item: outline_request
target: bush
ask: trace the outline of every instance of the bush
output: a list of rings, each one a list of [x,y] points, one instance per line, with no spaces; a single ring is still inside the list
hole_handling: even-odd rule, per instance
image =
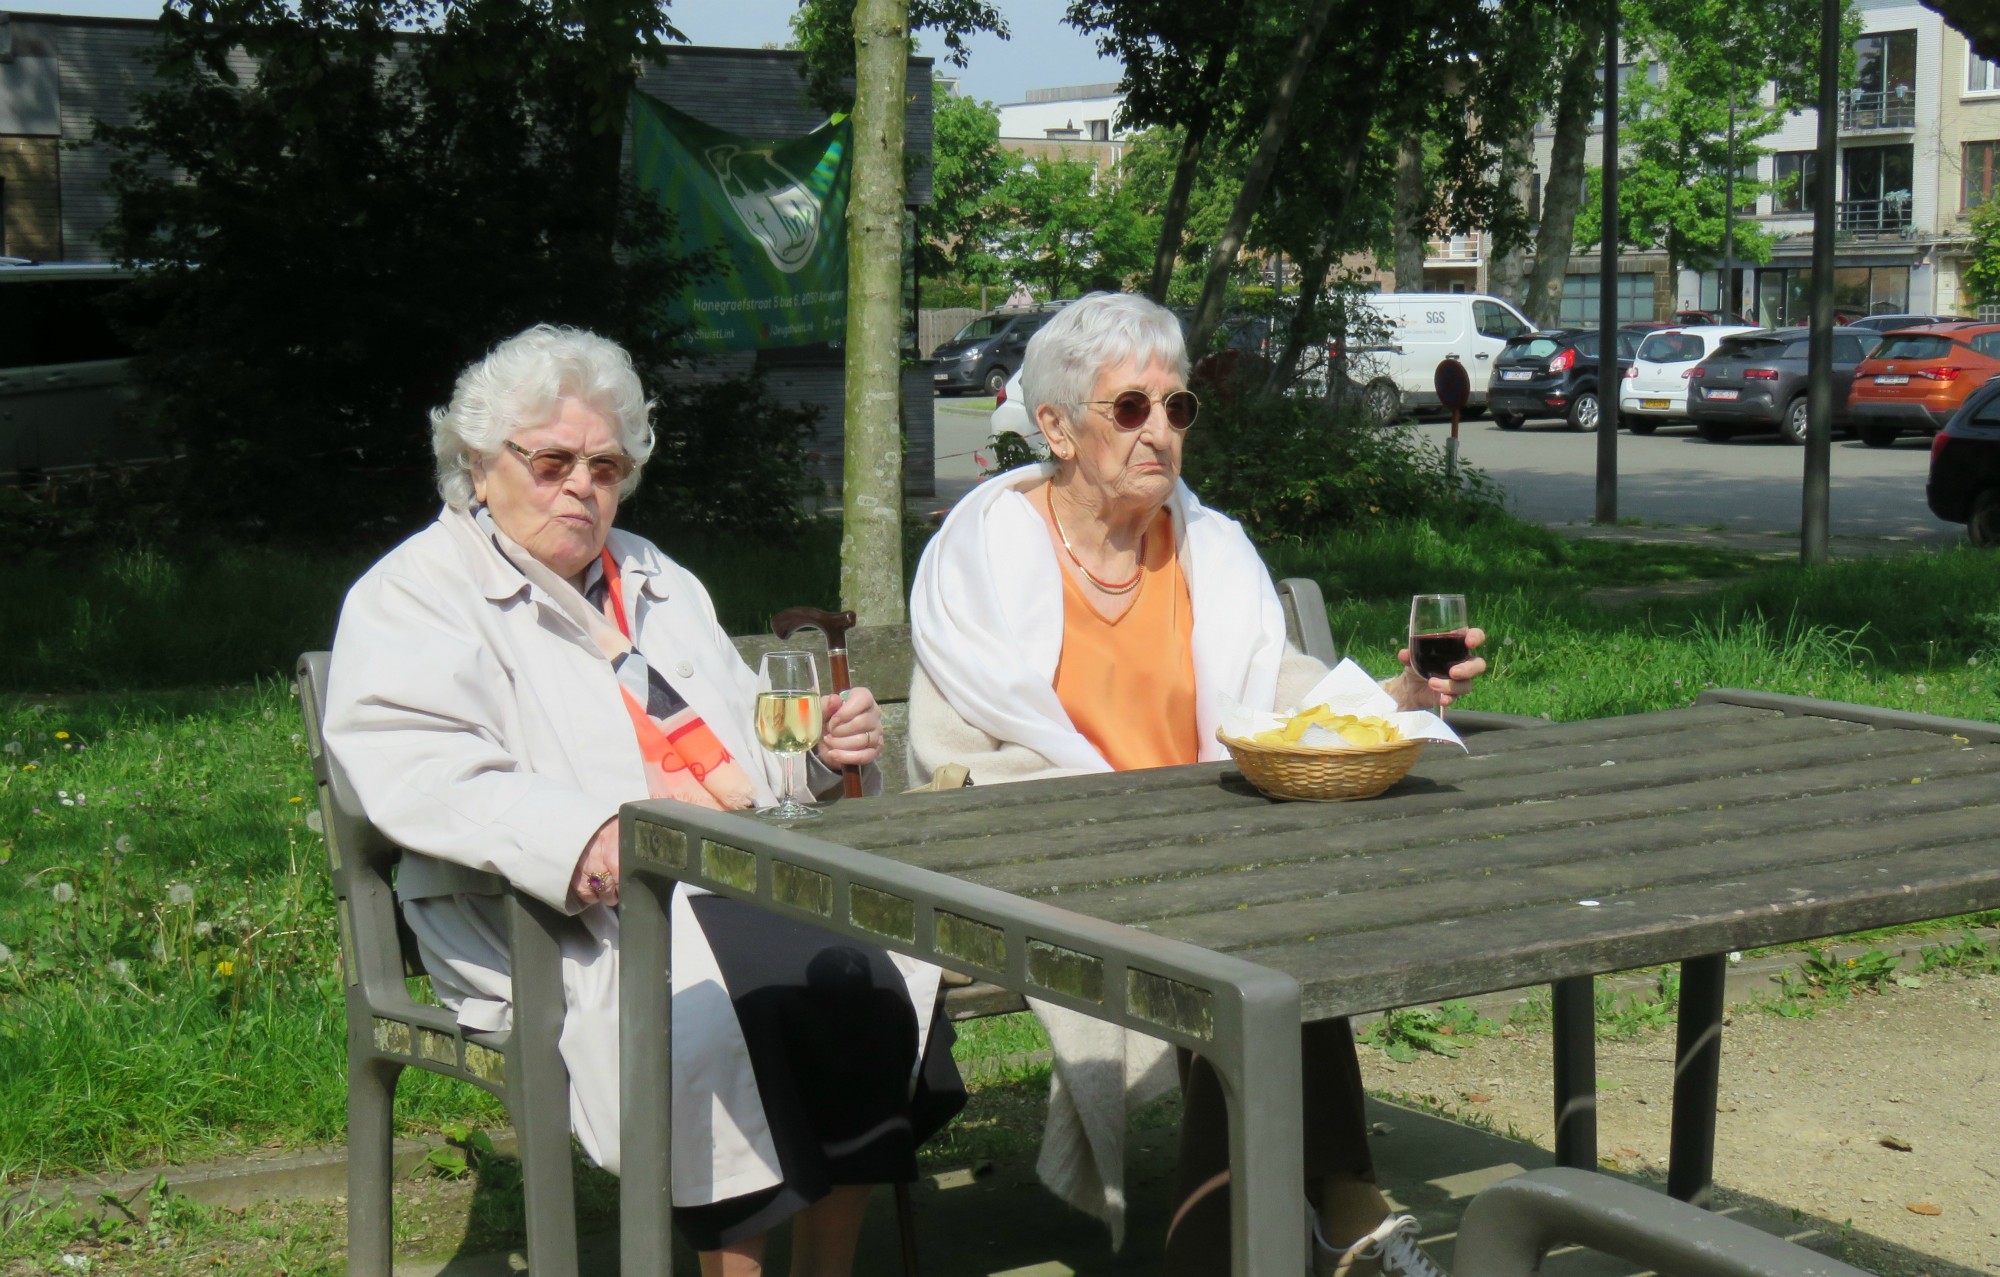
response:
[[[1204,388],[1200,421],[1188,435],[1183,473],[1203,501],[1239,519],[1257,541],[1298,540],[1390,519],[1425,518],[1455,520],[1500,506],[1499,490],[1480,473],[1461,465],[1456,486],[1447,480],[1444,451],[1408,427],[1377,427],[1358,404],[1297,395],[1231,394],[1228,386]]]

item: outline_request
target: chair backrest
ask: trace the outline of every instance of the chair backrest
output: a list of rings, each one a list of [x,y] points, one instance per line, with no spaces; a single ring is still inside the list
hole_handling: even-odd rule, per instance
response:
[[[379,1006],[384,996],[401,992],[404,974],[421,974],[413,938],[403,923],[393,895],[392,872],[401,850],[367,819],[345,773],[326,747],[323,724],[330,652],[316,651],[303,654],[297,668],[297,690],[317,787],[329,872],[334,890],[346,980],[351,990],[357,985]]]

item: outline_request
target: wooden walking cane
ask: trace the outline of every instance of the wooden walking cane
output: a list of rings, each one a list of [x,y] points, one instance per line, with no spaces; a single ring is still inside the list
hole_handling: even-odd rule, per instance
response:
[[[857,624],[857,617],[853,611],[833,612],[807,607],[784,609],[772,617],[771,630],[778,639],[787,640],[802,629],[817,629],[825,636],[828,648],[833,690],[843,695],[851,689],[851,678],[846,649],[847,632]],[[844,792],[849,799],[862,797],[862,781],[859,769],[850,765],[842,768]]]
[[[858,622],[852,610],[836,613],[814,608],[800,607],[782,610],[772,617],[771,630],[778,639],[787,640],[802,629],[818,629],[826,638],[834,692],[844,694],[852,687],[846,647],[847,634]],[[893,1188],[905,1277],[919,1277],[913,1210],[908,1182],[896,1182]],[[860,769],[850,765],[842,768],[844,792],[849,799],[863,797]]]

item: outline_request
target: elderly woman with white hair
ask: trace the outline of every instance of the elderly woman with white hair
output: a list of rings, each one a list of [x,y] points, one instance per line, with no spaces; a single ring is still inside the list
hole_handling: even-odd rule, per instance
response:
[[[349,591],[333,648],[326,735],[371,820],[404,849],[396,892],[435,990],[468,1029],[505,1028],[511,992],[503,912],[492,874],[575,918],[561,949],[567,1010],[560,1045],[570,1075],[572,1127],[589,1157],[615,1171],[618,1164],[618,807],[651,796],[730,811],[772,801],[780,773],[751,731],[756,681],[720,627],[703,585],[652,544],[613,526],[653,447],[649,405],[626,352],[591,333],[540,325],[502,343],[460,377],[450,405],[432,414],[442,511],[437,520],[382,558]],[[938,970],[721,897],[682,890],[673,899],[673,1189],[676,1221],[709,1274],[759,1274],[768,1230],[793,1221],[793,1273],[835,1277],[850,1272],[869,1184],[914,1178],[916,1147],[964,1104],[947,1021],[936,1014]],[[827,698],[813,787],[837,793],[839,767],[859,764],[879,789],[880,712],[866,688]]]
[[[1182,441],[1199,413],[1180,324],[1169,311],[1139,296],[1098,293],[1069,305],[1030,339],[1021,374],[1026,402],[1048,445],[1052,459],[989,479],[957,506],[929,545],[916,575],[910,613],[917,659],[910,701],[910,770],[919,780],[945,764],[963,764],[974,784],[1174,765],[1227,757],[1214,735],[1225,701],[1269,708],[1292,704],[1326,673],[1324,666],[1287,645],[1283,613],[1268,572],[1238,523],[1202,505],[1180,478]],[[1308,1178],[1333,1272],[1436,1273],[1411,1237],[1415,1220],[1392,1214],[1374,1183],[1352,1034],[1344,1020],[1306,1026]],[[1227,1270],[1227,1148],[1219,1083],[1204,1061],[1183,1061],[1186,1105],[1174,1217],[1167,1241],[1168,1274]],[[1102,1054],[1068,1012],[1038,1005],[1058,1049],[1043,1177],[1069,1199],[1107,1216],[1116,1230],[1117,1183],[1120,1155],[1103,1133],[1123,1128],[1116,1114],[1060,1115],[1088,1103],[1085,1072],[1065,1088],[1065,1037],[1078,1039],[1078,1055]],[[1486,662],[1474,655],[1443,678],[1420,678],[1404,651],[1402,671],[1383,685],[1404,708],[1440,706],[1465,693]],[[1146,1078],[1164,1049],[1133,1034],[1122,1077]],[[1071,1174],[1047,1148],[1088,1144],[1074,1159],[1090,1174]]]

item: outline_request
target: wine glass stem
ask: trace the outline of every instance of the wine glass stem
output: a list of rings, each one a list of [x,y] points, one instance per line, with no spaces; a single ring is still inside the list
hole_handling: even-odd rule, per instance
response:
[[[797,754],[790,752],[781,755],[781,763],[784,791],[780,797],[780,807],[789,810],[796,806],[795,795],[794,764]]]

